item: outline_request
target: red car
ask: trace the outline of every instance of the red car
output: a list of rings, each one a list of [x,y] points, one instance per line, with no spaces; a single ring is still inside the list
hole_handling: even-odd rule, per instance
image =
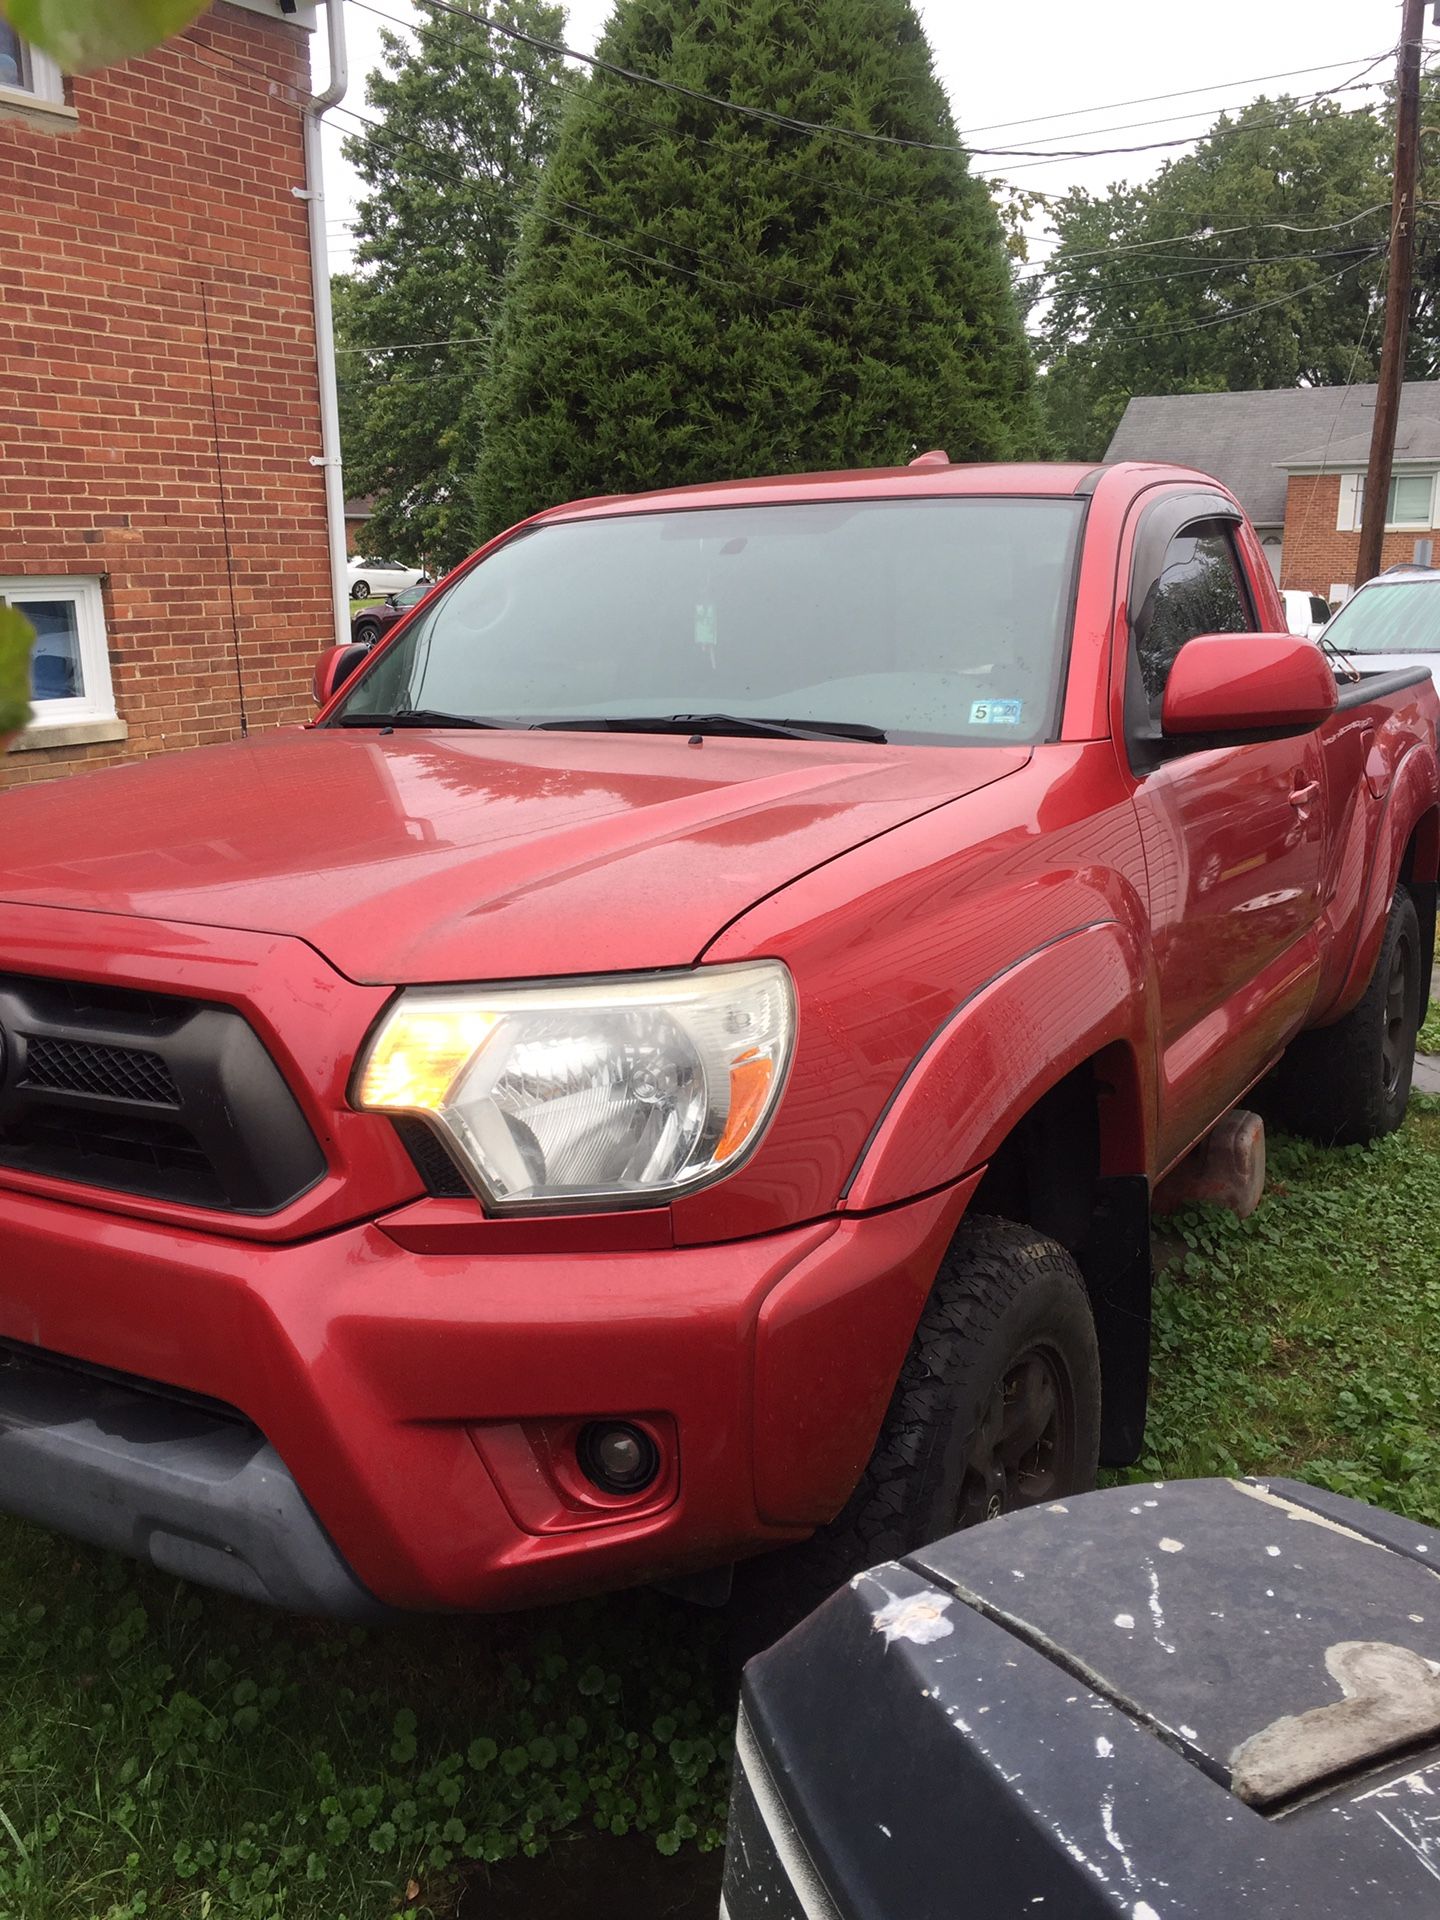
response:
[[[950,466],[932,457],[909,469],[753,481],[561,507],[494,541],[358,666],[349,647],[322,661],[315,725],[9,793],[0,856],[0,1336],[0,1506],[214,1584],[301,1608],[497,1608],[710,1568],[813,1535],[811,1567],[831,1579],[990,1514],[1066,1494],[1139,1449],[1146,1400],[1151,1188],[1265,1074],[1296,1123],[1327,1139],[1366,1140],[1400,1123],[1431,958],[1440,831],[1435,689],[1421,671],[1335,682],[1321,650],[1289,634],[1257,538],[1223,487],[1175,467]]]
[[[427,582],[389,594],[379,606],[367,605],[351,614],[352,643],[369,648],[398,623],[432,591],[432,583]]]

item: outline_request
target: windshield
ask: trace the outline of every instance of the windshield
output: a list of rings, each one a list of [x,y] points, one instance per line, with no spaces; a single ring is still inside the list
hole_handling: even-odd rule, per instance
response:
[[[452,584],[365,671],[333,720],[345,724],[412,711],[521,725],[718,715],[821,725],[860,724],[894,738],[988,743],[1040,741],[1053,729],[1084,503],[1066,499],[951,498],[830,502],[629,514],[552,524],[513,539]]]
[[[1390,583],[1367,587],[1357,593],[1335,616],[1324,631],[1324,641],[1349,655],[1440,652],[1440,579]]]

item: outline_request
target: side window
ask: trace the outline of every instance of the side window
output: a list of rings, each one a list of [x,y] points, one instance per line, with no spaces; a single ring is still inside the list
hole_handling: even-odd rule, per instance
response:
[[[1135,658],[1147,703],[1157,717],[1171,666],[1181,647],[1191,638],[1208,633],[1254,631],[1255,622],[1231,532],[1223,522],[1199,522],[1182,529],[1169,542],[1158,577],[1146,595],[1134,623]]]
[[[1310,601],[1311,619],[1313,623],[1324,623],[1330,618],[1331,610],[1325,599],[1312,594]]]

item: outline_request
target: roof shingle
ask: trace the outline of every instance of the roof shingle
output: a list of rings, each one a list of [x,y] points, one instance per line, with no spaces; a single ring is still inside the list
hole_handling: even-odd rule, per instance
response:
[[[1377,388],[1370,382],[1346,388],[1300,388],[1245,392],[1132,397],[1106,452],[1106,460],[1165,460],[1197,468],[1223,481],[1258,525],[1280,525],[1284,519],[1288,466],[1353,467],[1366,465]],[[1403,388],[1396,449],[1396,460],[1440,458],[1440,382],[1407,382]]]

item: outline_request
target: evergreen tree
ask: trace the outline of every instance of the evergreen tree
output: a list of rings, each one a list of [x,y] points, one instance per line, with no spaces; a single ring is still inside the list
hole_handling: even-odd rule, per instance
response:
[[[366,96],[384,122],[346,140],[345,152],[371,190],[357,208],[356,272],[335,281],[347,492],[376,497],[366,543],[443,567],[457,561],[473,546],[471,483],[477,456],[469,396],[482,368],[493,307],[523,211],[554,137],[563,83],[561,62],[541,49],[486,30],[487,19],[552,42],[563,39],[564,10],[546,0],[465,0],[473,19],[420,2],[419,31],[413,43],[388,32],[382,38],[389,70],[371,75]]]
[[[1038,431],[1030,365],[996,210],[962,155],[787,130],[693,97],[640,84],[599,68],[571,101],[522,235],[480,398],[484,429],[478,488],[480,528],[487,533],[560,498],[749,474],[903,462],[917,450],[943,444],[954,458],[1001,457],[1029,449]],[[598,50],[604,60],[695,91],[809,121],[952,146],[956,132],[911,0],[621,0]]]

